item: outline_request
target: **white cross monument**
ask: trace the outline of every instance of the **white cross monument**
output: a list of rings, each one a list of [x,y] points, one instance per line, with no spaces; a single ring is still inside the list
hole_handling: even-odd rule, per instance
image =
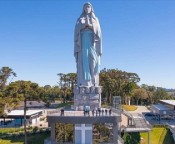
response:
[[[79,138],[75,140],[75,143],[78,144],[91,144],[92,140],[92,125],[90,124],[76,124],[75,127],[75,132],[78,134],[76,135],[81,137],[77,137]]]

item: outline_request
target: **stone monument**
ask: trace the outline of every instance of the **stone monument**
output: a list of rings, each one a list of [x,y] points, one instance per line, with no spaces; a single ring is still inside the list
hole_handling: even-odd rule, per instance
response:
[[[74,39],[74,54],[76,62],[77,72],[77,85],[74,90],[74,104],[75,110],[85,110],[85,107],[89,106],[89,110],[94,110],[101,107],[101,88],[99,85],[99,72],[100,60],[102,53],[102,41],[101,30],[99,22],[97,17],[96,17],[91,3],[85,3],[83,7],[83,11],[79,18],[78,19],[75,26]],[[75,143],[78,144],[91,144],[92,142],[92,124],[75,124]]]
[[[102,41],[101,30],[99,22],[97,17],[95,16],[93,8],[91,4],[89,3],[85,3],[83,7],[83,11],[76,23],[74,35],[74,55],[76,60],[77,74],[77,85],[74,90],[74,105],[76,110],[83,110],[86,105],[90,106],[90,110],[101,107],[101,88],[99,85],[99,72],[100,60],[102,53]]]
[[[44,144],[56,144],[56,134],[55,130],[56,126],[56,123],[70,123],[75,125],[75,134],[74,132],[75,137],[73,143],[78,144],[93,144],[93,125],[101,123],[104,124],[108,123],[112,123],[113,139],[113,144],[118,144],[118,134],[119,122],[121,122],[121,115],[117,113],[111,113],[111,109],[105,109],[107,114],[100,114],[101,110],[100,111],[101,105],[101,96],[102,90],[99,84],[99,72],[100,60],[102,53],[102,41],[101,30],[100,25],[98,19],[95,15],[92,5],[89,3],[85,3],[83,7],[83,11],[76,23],[74,35],[74,55],[76,60],[77,72],[77,84],[74,90],[74,110],[55,111],[48,113],[47,119],[48,123],[51,128],[51,136],[49,140]]]

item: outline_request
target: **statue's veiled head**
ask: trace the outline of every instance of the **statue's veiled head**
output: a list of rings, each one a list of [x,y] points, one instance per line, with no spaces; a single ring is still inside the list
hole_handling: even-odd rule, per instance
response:
[[[90,2],[88,2],[84,4],[83,9],[83,14],[89,14],[93,12],[94,12],[92,5]]]

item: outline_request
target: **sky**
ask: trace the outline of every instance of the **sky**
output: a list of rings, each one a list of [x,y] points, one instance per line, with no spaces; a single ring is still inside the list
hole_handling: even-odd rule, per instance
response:
[[[53,86],[58,84],[58,73],[65,73],[76,72],[76,65],[73,53],[74,49],[74,29],[77,18],[79,17],[82,11],[83,4],[88,1],[82,0],[0,0],[0,67],[7,66],[13,69],[13,71],[18,75],[11,81],[22,80],[29,80],[38,83],[40,86],[49,85]],[[141,79],[139,84],[153,85],[157,87],[171,88],[175,88],[175,0],[88,0],[92,3],[95,14],[98,18],[101,26],[103,41],[103,51],[100,68],[115,69],[130,72],[137,73]]]

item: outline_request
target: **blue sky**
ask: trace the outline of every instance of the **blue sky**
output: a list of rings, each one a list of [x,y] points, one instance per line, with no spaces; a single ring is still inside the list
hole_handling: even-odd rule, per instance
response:
[[[14,70],[17,74],[17,77],[12,80],[30,80],[37,83],[42,86],[49,84],[52,86],[57,84],[58,80],[57,73],[63,73],[76,72],[75,60],[73,54],[73,40],[75,23],[82,11],[82,7],[86,0],[0,0],[0,67],[4,66],[8,66]],[[158,86],[168,88],[175,88],[175,4],[175,0],[89,0],[92,4],[96,15],[99,19],[103,36],[103,53],[101,61],[101,68],[113,69],[111,68],[119,69],[124,71],[137,73],[141,79],[140,84],[145,84]]]

